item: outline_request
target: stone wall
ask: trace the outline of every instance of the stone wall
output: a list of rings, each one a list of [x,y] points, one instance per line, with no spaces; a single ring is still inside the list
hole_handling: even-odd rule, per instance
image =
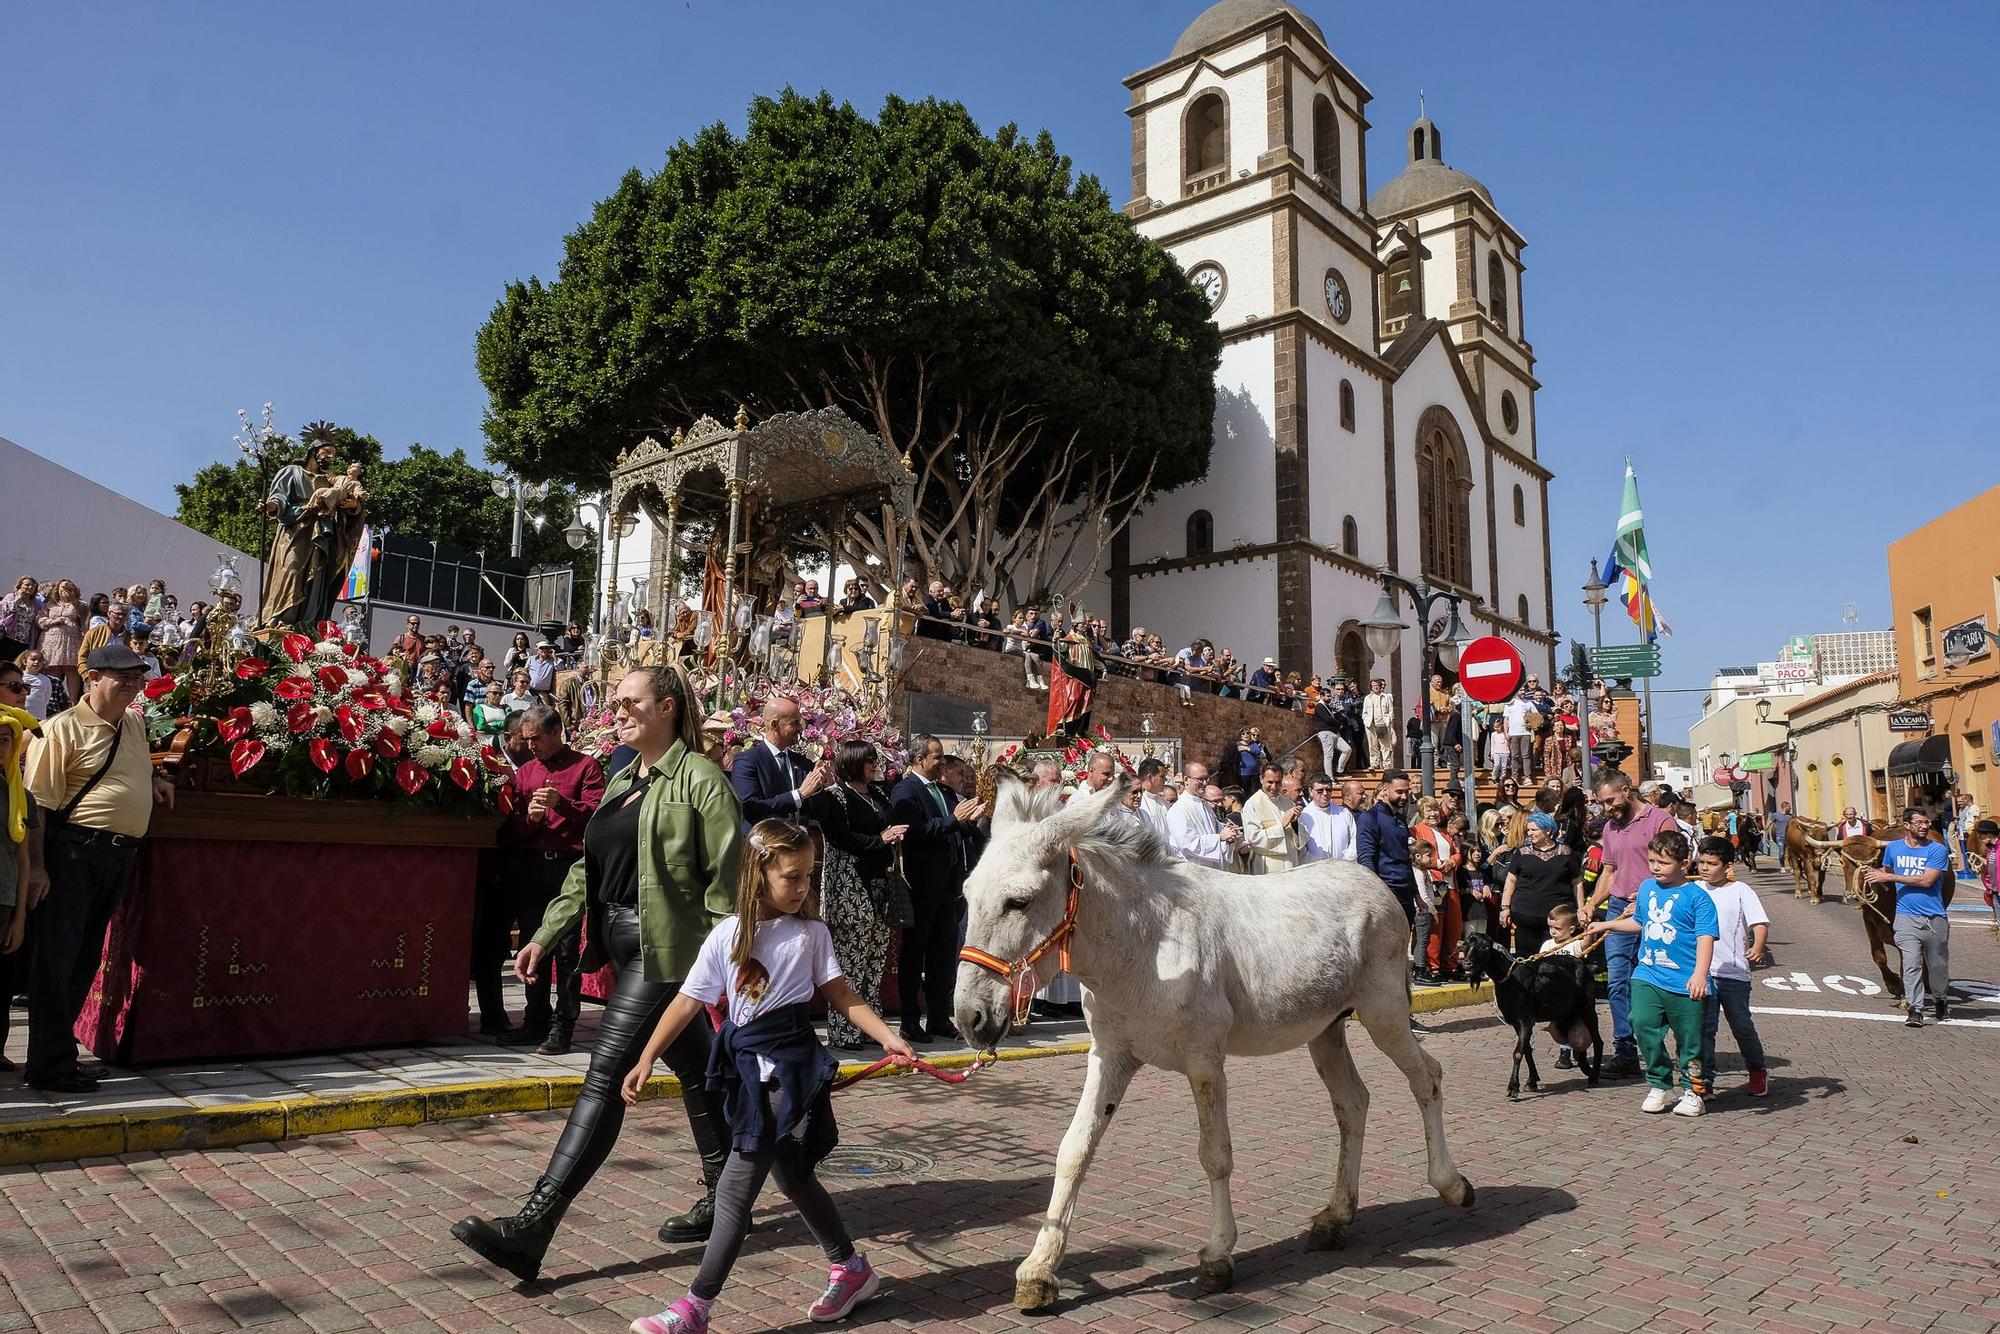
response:
[[[903,665],[895,683],[891,711],[898,727],[963,735],[970,732],[973,713],[987,711],[991,734],[1000,739],[1042,732],[1047,722],[1048,694],[1027,689],[1021,658],[943,641],[912,638],[905,641]],[[1092,719],[1122,739],[1140,737],[1142,715],[1152,712],[1158,737],[1180,739],[1183,757],[1212,765],[1243,727],[1257,726],[1270,753],[1280,757],[1303,741],[1296,755],[1317,766],[1320,748],[1302,714],[1262,704],[1195,694],[1193,708],[1184,708],[1174,687],[1107,675],[1096,695]]]

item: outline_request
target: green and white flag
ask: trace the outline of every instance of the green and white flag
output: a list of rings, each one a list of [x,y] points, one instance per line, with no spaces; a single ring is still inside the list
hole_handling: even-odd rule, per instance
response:
[[[1652,574],[1643,528],[1643,511],[1640,503],[1634,467],[1628,462],[1625,474],[1621,512],[1616,531],[1615,544],[1621,566],[1637,578],[1642,585],[1650,584]]]

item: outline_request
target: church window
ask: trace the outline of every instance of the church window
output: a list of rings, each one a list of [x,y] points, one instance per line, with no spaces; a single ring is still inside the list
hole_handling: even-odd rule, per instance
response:
[[[1406,251],[1397,254],[1389,263],[1386,273],[1384,315],[1391,319],[1406,317],[1416,314],[1417,303],[1415,262],[1412,255]]]
[[[1507,281],[1505,267],[1498,253],[1490,253],[1488,263],[1488,307],[1492,319],[1504,332],[1509,326],[1509,311]]]
[[[1211,92],[1197,98],[1188,111],[1184,127],[1185,176],[1191,182],[1226,170],[1228,157],[1228,114],[1226,101],[1219,93]]]
[[[1512,497],[1514,522],[1519,526],[1526,527],[1526,515],[1525,496],[1523,488],[1518,484],[1513,487],[1513,493]]]
[[[1336,643],[1336,660],[1338,671],[1353,687],[1366,687],[1371,660],[1364,633],[1356,622],[1349,621],[1339,631]]]
[[[1213,552],[1213,521],[1211,513],[1205,510],[1197,510],[1190,515],[1187,521],[1186,534],[1187,555],[1191,557],[1207,556]]]
[[[1351,381],[1343,380],[1339,388],[1339,415],[1341,428],[1351,432],[1356,429],[1356,411],[1354,390]]]
[[[1419,423],[1416,452],[1419,511],[1419,533],[1423,572],[1436,579],[1462,587],[1471,587],[1470,495],[1472,490],[1470,459],[1455,420],[1441,407],[1427,408]]]
[[[1353,515],[1343,517],[1341,547],[1343,555],[1359,558],[1358,524]]]
[[[1322,95],[1315,99],[1313,122],[1313,173],[1337,199],[1340,191],[1340,129],[1331,100]]]
[[[1501,398],[1501,416],[1504,429],[1510,434],[1518,431],[1520,423],[1518,405],[1511,391],[1503,391]]]
[[[1517,619],[1523,625],[1528,624],[1530,619],[1530,607],[1528,597],[1524,593],[1517,598]]]

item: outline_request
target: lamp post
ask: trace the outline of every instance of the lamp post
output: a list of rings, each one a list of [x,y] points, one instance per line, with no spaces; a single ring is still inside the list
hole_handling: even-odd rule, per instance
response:
[[[549,488],[544,484],[524,482],[516,473],[491,479],[491,487],[494,494],[504,500],[511,494],[513,501],[510,554],[516,560],[522,555],[523,541],[524,509],[526,504],[538,503],[548,495]]]
[[[582,550],[594,531],[598,538],[600,559],[606,554],[607,511],[602,499],[578,501],[574,518],[561,534],[571,550]],[[607,627],[608,617],[603,609],[601,588],[593,590],[593,628],[602,633]],[[636,514],[627,513],[619,516],[616,523],[617,534],[620,539],[631,536],[636,529],[638,521]],[[591,511],[593,516],[589,528],[583,523],[585,510]],[[601,584],[601,580],[592,580],[593,584]]]
[[[1597,649],[1602,649],[1602,612],[1608,601],[1606,582],[1602,579],[1597,558],[1591,558],[1589,580],[1582,587],[1584,605],[1592,614],[1594,644]],[[1588,794],[1593,791],[1592,771],[1594,758],[1589,720],[1591,687],[1594,681],[1595,666],[1593,662],[1591,679],[1580,683],[1583,694],[1582,757],[1582,775],[1584,791]]]
[[[1400,618],[1397,590],[1407,591],[1416,606],[1419,626],[1428,626],[1432,610],[1440,600],[1448,605],[1448,620],[1435,639],[1426,642],[1418,683],[1421,727],[1419,746],[1420,791],[1424,795],[1434,794],[1436,758],[1432,730],[1432,716],[1428,680],[1432,658],[1449,671],[1457,667],[1461,646],[1468,636],[1459,615],[1461,596],[1455,589],[1431,589],[1426,583],[1409,581],[1384,567],[1377,571],[1382,590],[1376,610],[1361,626],[1372,656],[1378,660],[1393,653],[1403,632],[1412,628]]]

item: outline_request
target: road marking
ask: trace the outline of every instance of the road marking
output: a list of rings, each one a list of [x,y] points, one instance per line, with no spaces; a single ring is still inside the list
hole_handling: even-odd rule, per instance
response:
[[[1785,1007],[1751,1006],[1752,1015],[1783,1015],[1850,1019],[1881,1022],[1902,1023],[1905,1017],[1900,1013],[1880,1013]],[[1954,1018],[1942,1021],[1941,1026],[1994,1029],[2000,1029],[2000,1020]],[[1940,1026],[1938,1021],[1927,1021],[1925,1027]]]
[[[1856,996],[1873,996],[1881,993],[1882,987],[1872,980],[1851,975],[1826,975],[1816,981],[1804,971],[1795,971],[1787,975],[1760,979],[1763,986],[1777,991],[1807,993],[1819,993],[1822,987],[1842,994]]]

